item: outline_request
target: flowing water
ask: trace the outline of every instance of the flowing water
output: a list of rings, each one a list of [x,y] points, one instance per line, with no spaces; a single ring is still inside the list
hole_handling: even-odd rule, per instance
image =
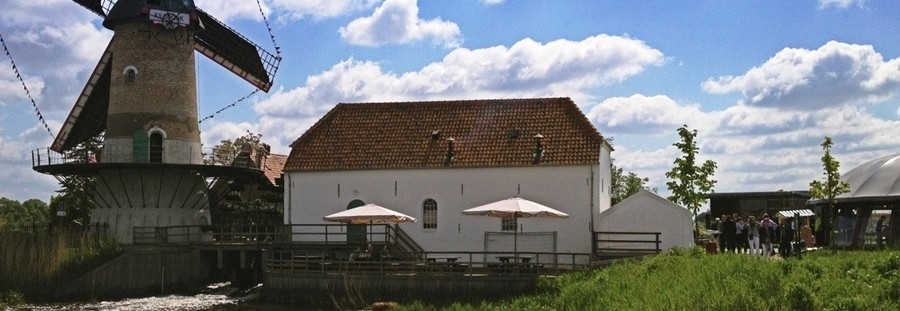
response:
[[[52,311],[86,310],[95,311],[149,311],[153,310],[178,311],[214,311],[247,310],[251,311],[262,310],[282,311],[293,310],[316,310],[312,308],[284,303],[265,302],[257,298],[257,294],[242,294],[236,295],[237,290],[229,287],[227,283],[211,285],[205,293],[189,296],[182,296],[176,295],[141,298],[136,298],[114,301],[70,303],[60,304],[38,304],[26,305],[6,310],[29,310]]]

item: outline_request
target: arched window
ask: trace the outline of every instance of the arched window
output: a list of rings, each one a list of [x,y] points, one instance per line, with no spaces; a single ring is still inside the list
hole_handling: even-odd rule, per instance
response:
[[[136,78],[138,72],[136,67],[129,65],[124,69],[123,73],[126,84],[130,84],[135,82]]]
[[[437,205],[436,201],[430,198],[423,201],[423,229],[437,229],[438,220]]]
[[[163,135],[158,132],[153,132],[149,137],[149,163],[162,163],[163,159]]]

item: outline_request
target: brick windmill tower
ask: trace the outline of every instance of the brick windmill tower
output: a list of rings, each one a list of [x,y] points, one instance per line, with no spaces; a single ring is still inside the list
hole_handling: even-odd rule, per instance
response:
[[[69,176],[94,177],[94,183],[87,188],[92,194],[91,223],[108,224],[122,243],[133,243],[135,228],[204,224],[209,218],[201,216],[208,208],[212,194],[209,190],[213,178],[248,178],[259,174],[259,169],[206,165],[202,159],[198,112],[194,50],[216,62],[262,91],[270,89],[280,58],[269,53],[195,6],[192,0],[72,0],[104,18],[103,26],[114,31],[114,35],[46,155],[36,152],[34,170],[58,177]],[[77,160],[60,155],[103,133],[103,148]]]

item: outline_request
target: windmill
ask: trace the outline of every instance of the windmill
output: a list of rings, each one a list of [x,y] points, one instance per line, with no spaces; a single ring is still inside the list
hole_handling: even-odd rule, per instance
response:
[[[193,0],[72,0],[78,4],[103,18],[103,26],[115,32],[74,106],[44,158],[40,152],[34,153],[36,171],[57,176],[89,176],[95,179],[89,190],[93,193],[91,223],[108,223],[122,243],[134,241],[135,228],[198,224],[196,214],[208,207],[210,199],[209,179],[246,177],[259,173],[259,169],[205,165],[202,158],[196,90],[195,51],[207,57],[260,90],[268,92],[281,59],[265,50],[195,6]],[[103,148],[92,153],[89,160],[75,160],[65,157],[52,157],[51,152],[64,153],[103,133]]]

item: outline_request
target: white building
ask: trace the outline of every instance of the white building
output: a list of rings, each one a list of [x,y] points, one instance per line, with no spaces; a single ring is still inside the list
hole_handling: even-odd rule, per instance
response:
[[[518,251],[591,253],[591,232],[596,226],[601,212],[610,206],[610,145],[569,98],[543,98],[463,101],[339,104],[294,142],[285,167],[285,224],[325,224],[323,216],[367,203],[374,203],[417,218],[419,222],[399,224],[401,228],[427,251],[512,251],[514,222],[497,218],[462,215],[461,210],[516,196],[537,202],[569,214],[570,218],[518,218]]]
[[[599,227],[602,231],[623,232],[660,232],[660,250],[666,251],[676,247],[689,248],[694,246],[693,237],[693,225],[691,212],[685,208],[646,190],[642,189],[600,214]],[[622,248],[654,248],[655,245],[644,243],[618,243],[614,245],[601,245],[601,247]],[[643,236],[639,237],[611,234],[611,238],[617,239],[652,240],[655,238]]]

